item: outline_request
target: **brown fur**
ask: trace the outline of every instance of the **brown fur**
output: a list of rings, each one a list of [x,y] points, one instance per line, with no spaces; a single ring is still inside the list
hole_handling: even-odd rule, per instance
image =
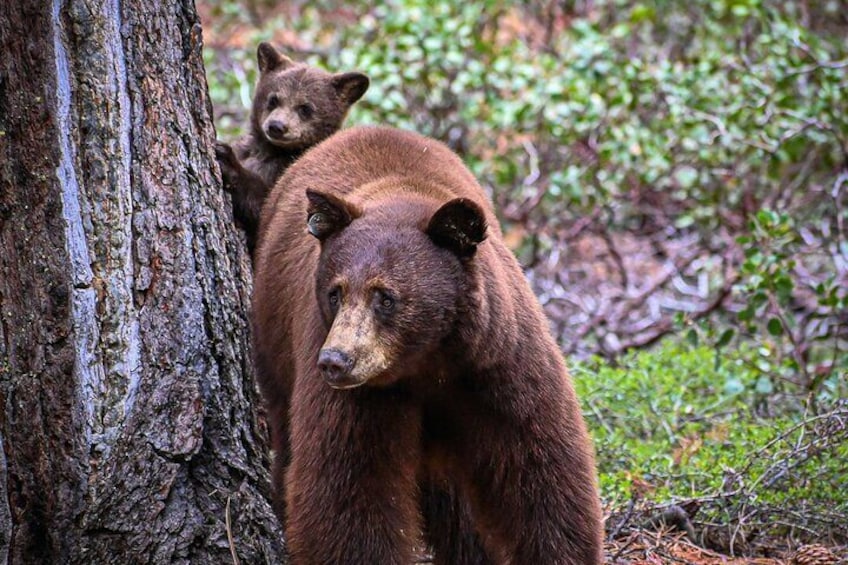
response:
[[[277,512],[286,519],[287,543],[294,563],[411,563],[415,547],[426,541],[434,546],[437,564],[600,564],[602,528],[591,445],[562,356],[550,335],[545,318],[514,257],[503,243],[491,205],[474,178],[450,150],[433,140],[389,128],[357,128],[339,133],[315,148],[286,171],[264,207],[256,265],[253,323],[259,382],[268,403],[275,460],[273,475]]]
[[[309,148],[317,144],[339,130],[349,109],[367,90],[369,81],[366,75],[356,72],[332,74],[302,63],[296,63],[276,50],[271,44],[264,42],[258,46],[257,55],[260,74],[257,82],[250,119],[250,131],[231,146],[220,141],[216,146],[216,153],[222,173],[225,189],[232,194],[235,220],[245,231],[249,250],[253,253],[262,205],[270,190],[285,170]]]

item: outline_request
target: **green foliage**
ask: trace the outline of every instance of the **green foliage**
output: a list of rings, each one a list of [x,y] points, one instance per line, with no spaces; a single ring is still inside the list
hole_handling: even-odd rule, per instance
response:
[[[581,206],[583,213],[614,195],[634,188],[661,193],[676,202],[697,204],[680,207],[679,228],[697,223],[713,228],[722,218],[714,213],[716,205],[736,204],[746,191],[738,189],[750,172],[763,179],[757,193],[776,188],[787,163],[796,163],[811,152],[834,164],[840,159],[842,148],[829,129],[845,130],[846,101],[840,93],[845,69],[826,65],[841,52],[798,24],[793,13],[781,13],[755,2],[642,3],[602,25],[589,19],[575,19],[568,30],[539,50],[518,34],[498,34],[496,30],[522,17],[506,2],[438,3],[404,0],[379,5],[362,17],[360,26],[341,31],[340,51],[327,62],[333,66],[363,68],[373,77],[373,87],[359,115],[361,120],[416,128],[466,149],[472,159],[484,157],[499,139],[507,138],[507,150],[480,171],[497,192],[523,181],[531,165],[517,138],[528,133],[552,160],[542,164],[541,181],[551,193],[551,207]],[[659,49],[646,39],[668,30],[670,21],[689,33]],[[560,150],[590,141],[597,160],[590,165]]]
[[[806,357],[799,336],[799,320],[795,313],[798,297],[795,285],[802,284],[812,285],[796,277],[797,259],[800,253],[801,238],[795,221],[786,213],[779,214],[769,209],[762,209],[751,218],[749,233],[736,238],[745,254],[740,271],[742,276],[736,290],[747,299],[744,308],[738,312],[738,320],[752,340],[759,343],[760,358],[757,365],[771,375],[776,386],[791,384],[801,387],[814,398],[822,395],[831,401],[848,395],[848,383],[845,378],[846,359],[837,346],[829,355],[826,348],[809,349]],[[848,291],[836,283],[836,276],[830,275],[810,289],[811,299],[817,301],[815,317],[827,319],[826,312],[848,312]],[[840,368],[827,375],[812,376],[810,372],[823,363]],[[832,342],[824,332],[820,329],[819,341]]]
[[[756,389],[757,375],[743,365],[726,363],[716,368],[715,352],[709,349],[669,345],[657,352],[630,355],[621,360],[621,367],[614,368],[599,360],[576,365],[573,370],[578,393],[591,408],[586,414],[595,440],[602,480],[601,486],[605,496],[617,504],[631,497],[631,485],[634,478],[650,482],[663,499],[673,494],[684,496],[699,496],[718,486],[722,478],[722,469],[714,463],[720,459],[735,468],[745,460],[754,447],[763,443],[762,425],[752,418],[748,426],[739,426],[738,415],[752,405]],[[736,445],[730,435],[741,428],[744,439]],[[684,451],[698,441],[698,450]]]
[[[317,46],[307,60],[335,69],[360,68],[372,77],[372,87],[352,113],[351,122],[390,124],[442,138],[463,155],[500,204],[541,196],[528,221],[555,229],[602,207],[612,210],[610,222],[623,230],[662,218],[677,232],[701,230],[710,245],[720,246],[713,236],[727,224],[743,224],[763,204],[779,213],[790,211],[800,224],[814,218],[824,221],[808,225],[814,235],[833,232],[840,215],[823,197],[799,203],[801,188],[825,193],[848,152],[848,100],[844,95],[847,46],[799,23],[800,4],[789,2],[782,9],[754,0],[697,0],[693,2],[599,2],[595,11],[576,15],[560,33],[546,32],[543,21],[503,0],[482,0],[462,3],[397,0],[379,3],[345,3],[350,17],[335,19],[321,14],[338,14],[340,5],[331,1],[303,7],[294,17],[277,16],[264,22],[252,40],[267,39],[271,29],[293,30],[304,43]],[[236,79],[216,73],[211,55],[208,59],[213,102],[223,102],[226,91],[236,91],[246,110],[252,81],[252,51],[243,54],[246,71]],[[826,4],[823,16],[835,15],[835,8]]]
[[[805,500],[810,512],[817,508],[848,513],[848,492],[844,488],[844,463],[848,450],[844,427],[848,406],[841,405],[841,429],[834,431],[816,425],[819,421],[800,410],[769,414],[764,399],[772,392],[763,388],[764,372],[748,364],[745,353],[721,356],[711,348],[666,344],[657,351],[626,355],[616,368],[598,359],[574,366],[573,373],[578,393],[583,399],[585,414],[596,444],[602,496],[613,507],[622,507],[629,499],[649,498],[660,501],[715,497],[739,498],[755,493],[758,504],[780,507],[792,501]]]

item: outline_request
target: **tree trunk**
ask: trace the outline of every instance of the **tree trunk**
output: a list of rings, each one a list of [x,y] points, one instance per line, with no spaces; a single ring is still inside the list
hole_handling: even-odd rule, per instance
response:
[[[192,0],[13,0],[0,9],[0,183],[0,453],[0,563],[281,562],[283,538],[268,501],[266,446],[254,408],[257,403],[249,364],[247,325],[249,262],[237,237],[215,167],[211,115],[201,56],[201,30]]]

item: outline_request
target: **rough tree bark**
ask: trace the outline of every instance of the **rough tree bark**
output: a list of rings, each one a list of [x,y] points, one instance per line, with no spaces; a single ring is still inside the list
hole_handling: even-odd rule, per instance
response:
[[[0,233],[0,563],[128,563],[132,562],[255,563],[282,561],[281,533],[269,505],[265,453],[247,355],[248,262],[220,190],[213,149],[214,135],[201,55],[201,30],[192,0],[17,0],[3,3],[0,18]]]

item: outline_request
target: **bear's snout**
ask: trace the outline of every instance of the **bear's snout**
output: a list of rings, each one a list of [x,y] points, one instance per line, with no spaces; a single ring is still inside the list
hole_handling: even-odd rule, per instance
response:
[[[355,362],[353,358],[346,353],[338,349],[332,348],[320,350],[317,364],[325,379],[330,386],[337,389],[343,389],[352,388],[360,385],[363,381],[353,377],[352,372]]]
[[[287,135],[289,129],[288,125],[284,122],[279,120],[272,120],[268,122],[266,128],[266,132],[270,138],[277,140],[282,139]]]

